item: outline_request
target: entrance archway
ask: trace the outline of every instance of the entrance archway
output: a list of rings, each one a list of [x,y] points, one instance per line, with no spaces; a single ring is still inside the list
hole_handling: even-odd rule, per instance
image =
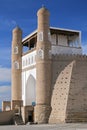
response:
[[[26,88],[26,106],[32,105],[32,103],[36,102],[36,82],[35,78],[31,75],[30,75],[27,81]]]
[[[11,107],[10,109],[10,106],[6,106],[5,110],[8,111],[10,111]]]

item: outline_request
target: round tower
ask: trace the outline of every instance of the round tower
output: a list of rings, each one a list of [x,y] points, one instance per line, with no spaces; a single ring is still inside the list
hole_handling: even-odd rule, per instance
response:
[[[36,49],[37,53],[36,62],[36,98],[35,115],[35,122],[40,123],[47,123],[48,121],[51,109],[50,103],[51,101],[51,64],[52,66],[51,61],[51,44],[49,36],[50,36],[49,21],[49,11],[44,7],[42,7],[37,13],[38,18],[38,22],[37,39],[37,44]]]
[[[12,109],[16,109],[14,108],[19,107],[22,105],[22,88],[21,81],[22,83],[21,78],[22,63],[22,31],[19,27],[15,27],[17,28],[13,29],[12,45]]]

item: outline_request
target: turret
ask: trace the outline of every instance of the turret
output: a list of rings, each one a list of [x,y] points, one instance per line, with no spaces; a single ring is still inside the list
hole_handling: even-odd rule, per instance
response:
[[[35,115],[35,122],[40,123],[47,123],[48,121],[51,109],[50,103],[51,97],[51,69],[52,71],[51,67],[52,63],[51,62],[51,44],[50,40],[49,36],[50,38],[49,22],[49,11],[44,7],[42,7],[37,13],[38,18],[38,22],[37,39],[37,44],[36,49],[37,53],[36,62],[36,98]]]
[[[22,90],[21,85],[22,87],[21,82],[21,77],[22,63],[22,57],[21,59],[22,53],[22,32],[20,28],[18,27],[16,27],[13,31],[12,46],[12,109],[16,109],[14,108],[21,106],[22,102]]]

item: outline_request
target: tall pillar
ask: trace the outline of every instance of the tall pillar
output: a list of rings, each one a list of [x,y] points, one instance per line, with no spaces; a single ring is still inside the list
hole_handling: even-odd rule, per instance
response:
[[[16,27],[13,31],[12,46],[12,102],[11,106],[12,104],[12,109],[14,109],[18,107],[22,106],[22,88],[21,81],[22,83],[21,78],[22,63],[22,32],[20,28],[18,27]]]
[[[44,7],[42,7],[38,12],[37,14],[38,18],[38,23],[37,40],[37,44],[36,49],[37,53],[36,62],[36,98],[35,115],[35,122],[43,124],[41,123],[48,123],[48,121],[51,109],[50,103],[51,97],[51,43],[49,38],[50,34],[49,23],[49,11]]]

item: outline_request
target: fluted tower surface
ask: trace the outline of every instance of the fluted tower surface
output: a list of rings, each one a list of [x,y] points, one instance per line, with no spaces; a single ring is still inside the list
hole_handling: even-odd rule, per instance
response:
[[[50,37],[49,20],[49,11],[44,7],[42,7],[37,13],[38,19],[38,23],[37,40],[37,44],[36,49],[37,53],[36,64],[36,99],[35,116],[35,122],[40,123],[47,123],[48,121],[51,109],[50,103],[51,97],[51,43],[49,37]]]
[[[12,46],[12,109],[14,109],[14,107],[18,105],[19,106],[22,99],[22,90],[21,85],[22,87],[21,82],[21,77],[22,63],[22,57],[21,59],[22,53],[22,30],[18,27],[16,27],[13,31]]]

